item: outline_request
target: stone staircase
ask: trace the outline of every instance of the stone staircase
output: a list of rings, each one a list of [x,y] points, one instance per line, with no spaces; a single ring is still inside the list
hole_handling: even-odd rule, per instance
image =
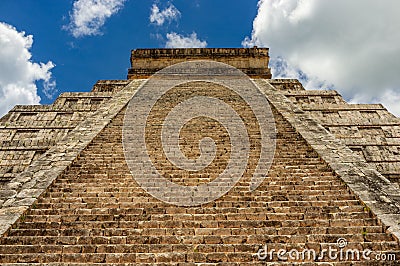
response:
[[[136,184],[125,162],[122,143],[123,109],[112,121],[91,143],[63,175],[58,178],[38,200],[12,227],[0,241],[0,265],[65,264],[71,265],[92,264],[125,265],[129,264],[152,265],[264,265],[268,262],[284,263],[275,256],[262,262],[255,253],[267,243],[269,250],[313,249],[318,252],[329,246],[336,247],[336,240],[344,237],[348,242],[347,249],[371,249],[374,253],[395,254],[400,260],[400,247],[398,242],[369,210],[357,198],[305,141],[277,111],[273,109],[277,127],[277,148],[274,161],[266,179],[256,191],[249,193],[248,180],[242,180],[224,196],[214,202],[198,207],[180,207],[160,202],[148,194]],[[329,262],[324,265],[350,265],[350,261],[332,261],[327,258],[320,260],[308,260],[311,264]],[[353,260],[351,265],[399,265],[394,262],[387,261],[383,262],[357,261]],[[300,260],[295,259],[285,263],[300,263]]]

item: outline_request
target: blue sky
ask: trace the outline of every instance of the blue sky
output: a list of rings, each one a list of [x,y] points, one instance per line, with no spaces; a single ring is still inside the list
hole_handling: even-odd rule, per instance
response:
[[[153,48],[166,46],[166,34],[170,32],[186,35],[196,32],[199,38],[207,42],[208,46],[217,47],[241,47],[241,42],[243,38],[251,33],[252,22],[257,12],[257,1],[252,0],[244,2],[239,0],[229,1],[229,9],[226,5],[226,1],[205,0],[197,1],[174,1],[173,4],[181,13],[180,19],[165,23],[161,27],[149,22],[149,18],[153,4],[157,4],[162,10],[170,5],[166,2],[158,2],[131,0],[126,2],[119,12],[109,18],[100,30],[102,34],[91,36],[83,36],[76,38],[67,30],[62,28],[70,23],[70,16],[73,6],[73,1],[36,0],[0,0],[0,21],[15,27],[17,31],[25,31],[27,35],[33,35],[33,45],[31,49],[32,61],[37,62],[46,62],[51,61],[56,65],[51,71],[56,83],[58,93],[66,91],[88,91],[98,79],[126,79],[131,49],[148,47]],[[41,103],[50,103],[55,99],[46,97],[41,89],[42,83],[38,81],[38,94],[41,99]]]
[[[398,30],[400,22],[397,12],[400,8],[400,0],[373,1],[369,0],[259,0],[191,0],[158,1],[148,0],[0,0],[0,115],[16,104],[52,103],[59,93],[69,91],[88,91],[98,79],[125,79],[129,65],[130,50],[138,48],[179,47],[237,47],[257,45],[271,48],[273,73],[275,77],[299,78],[309,89],[330,88],[338,89],[349,102],[382,102],[393,112],[400,115],[400,35]],[[25,56],[14,61],[21,54]]]

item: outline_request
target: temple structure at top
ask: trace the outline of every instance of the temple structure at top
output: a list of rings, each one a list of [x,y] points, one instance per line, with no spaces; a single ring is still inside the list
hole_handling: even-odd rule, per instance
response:
[[[240,70],[252,78],[260,78],[269,79],[272,77],[269,65],[269,48],[259,48],[255,47],[253,48],[191,48],[169,49],[137,49],[132,51],[131,56],[131,67],[128,72],[128,79],[147,78],[165,67],[179,63],[196,60],[212,60],[224,63],[232,66]]]

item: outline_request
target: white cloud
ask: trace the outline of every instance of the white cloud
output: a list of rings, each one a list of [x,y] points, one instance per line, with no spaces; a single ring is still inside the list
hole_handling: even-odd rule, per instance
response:
[[[71,21],[69,25],[64,28],[67,29],[71,32],[74,37],[81,37],[86,36],[97,35],[101,34],[100,28],[104,25],[106,20],[116,13],[123,7],[125,0],[76,0],[73,5],[72,15],[71,13],[70,16]]]
[[[399,117],[400,117],[400,92],[389,89],[382,92],[377,96],[373,96],[361,93],[358,93],[353,96],[349,102],[352,103],[379,103],[383,104],[386,108]]]
[[[256,45],[270,47],[272,58],[282,57],[293,68],[301,71],[313,81],[309,89],[317,88],[321,84],[333,84],[343,95],[347,99],[380,100],[393,112],[400,116],[398,105],[386,96],[400,94],[400,32],[397,28],[400,24],[400,17],[397,12],[400,8],[400,0],[384,0],[380,1],[364,0],[260,0],[258,6],[258,14],[253,23],[252,37],[244,40],[243,45],[248,46]]]
[[[294,66],[289,64],[284,58],[278,56],[278,57],[270,59],[271,73],[272,71],[273,78],[279,79],[281,78],[286,79],[284,78],[296,79],[300,80],[304,87],[309,88],[332,88],[334,84],[330,84],[324,81],[321,81],[317,76],[313,75],[308,75],[298,68]]]
[[[50,75],[48,80],[46,80],[43,84],[43,88],[42,92],[44,93],[46,97],[50,99],[54,97],[54,96],[57,91],[56,86],[56,82],[55,80],[51,80],[51,75]],[[49,71],[48,74],[51,74]]]
[[[167,36],[166,48],[203,48],[207,46],[207,42],[199,40],[196,33],[192,33],[192,34],[186,37],[182,35],[172,32],[173,33],[168,33]]]
[[[171,4],[165,9],[161,11],[160,11],[159,7],[155,4],[154,3],[151,9],[151,13],[149,18],[151,23],[153,23],[159,26],[163,25],[166,21],[171,22],[172,20],[176,20],[180,17],[181,13],[180,12],[175,6]]]
[[[55,89],[55,81],[52,80],[50,71],[55,65],[50,61],[46,63],[35,63],[31,61],[31,52],[29,51],[33,43],[33,39],[32,35],[25,35],[25,32],[18,32],[15,28],[10,25],[0,22],[0,110],[0,116],[2,116],[12,108],[15,104],[37,104],[41,101],[37,93],[37,88],[35,82],[42,80],[45,88],[49,96]]]

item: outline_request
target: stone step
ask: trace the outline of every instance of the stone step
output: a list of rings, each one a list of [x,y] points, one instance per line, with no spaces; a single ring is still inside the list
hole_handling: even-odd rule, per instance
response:
[[[376,238],[380,237],[380,234],[384,234],[384,239],[386,239],[386,234],[382,226],[370,226],[362,228],[358,227],[320,227],[316,228],[308,227],[254,228],[250,229],[240,228],[214,228],[200,227],[200,224],[197,224],[194,231],[196,235],[211,235],[232,236],[232,239],[242,239],[250,234],[259,235],[265,235],[276,236],[281,235],[289,237],[298,234],[302,235],[325,236],[323,235],[335,236],[339,238],[345,236],[351,239],[353,235],[361,236],[367,239],[375,237]],[[102,236],[110,238],[109,243],[115,243],[133,236],[138,236],[149,237],[142,235],[143,229],[133,228],[112,228],[108,229],[96,228],[92,229],[88,228],[83,228],[79,229],[75,228],[60,230],[60,223],[38,223],[37,229],[59,229],[59,236],[39,235],[32,236],[24,235],[16,235],[4,237],[1,241],[2,245],[22,244],[35,245],[44,244],[55,244],[59,242],[64,244],[79,243],[79,239],[83,237],[93,237]],[[185,236],[152,236],[159,238],[159,242],[168,241],[168,243],[178,243]]]
[[[355,200],[354,196],[350,194],[346,194],[338,195],[337,191],[332,190],[294,190],[292,191],[277,191],[268,193],[272,196],[262,196],[262,195],[255,197],[247,196],[247,200],[254,200],[263,202],[286,201],[315,201],[319,200],[324,201],[338,201]],[[125,203],[125,206],[128,207],[134,203],[147,200],[133,197],[118,198],[114,197],[82,197],[80,198],[57,198],[42,200],[36,205],[36,207],[40,204],[53,204],[54,206],[57,204],[86,204],[90,205],[90,208],[101,208],[105,204],[109,204],[113,203],[117,204],[121,204]],[[228,202],[237,202],[239,206],[241,201],[246,195],[229,196],[229,195],[224,198],[227,198]],[[341,193],[348,193],[346,190]],[[320,195],[325,194],[327,195]]]
[[[215,202],[215,206],[218,208],[232,208],[267,207],[298,207],[302,206],[325,207],[329,207],[334,206],[338,207],[355,206],[361,206],[358,200],[353,199],[351,200],[341,200],[331,201],[315,200],[311,199],[307,201],[288,201],[286,196],[271,198],[270,201],[257,202],[241,201],[227,201]],[[130,208],[133,206],[137,206],[137,208],[152,208],[159,205],[159,202],[154,201],[152,202],[132,202],[126,203],[102,203],[89,209],[105,208],[108,209],[119,209]],[[88,209],[90,204],[86,203],[35,203],[35,209],[64,209],[68,210],[83,209]],[[188,210],[175,207],[165,207],[166,213],[188,213]],[[277,201],[272,201],[273,198]]]
[[[332,207],[328,206],[324,207],[304,206],[280,207],[270,207],[267,209],[262,205],[258,207],[248,206],[246,208],[230,207],[229,208],[223,207],[207,207],[195,209],[186,209],[184,213],[197,214],[259,214],[264,212],[267,213],[300,213],[315,214],[326,213],[335,214],[344,211],[354,213],[361,213],[365,212],[365,207],[358,205],[354,206]],[[83,209],[85,208],[69,209],[57,209],[51,208],[31,209],[27,215],[69,215],[100,215],[135,214],[135,215],[147,213],[146,208],[157,208],[158,204],[150,204],[136,203],[129,206],[131,208],[119,208],[115,209],[101,208]],[[172,220],[173,216],[169,214],[166,210],[164,215],[152,215],[152,217],[160,216],[164,220]],[[176,207],[176,213],[183,212]]]
[[[258,263],[260,261],[256,254],[248,251],[240,252],[225,252],[227,251],[218,252],[208,249],[202,252],[194,251],[190,251],[185,253],[179,252],[156,252],[158,253],[145,252],[146,247],[135,246],[137,247],[128,253],[109,252],[111,253],[93,253],[89,252],[85,253],[36,253],[8,254],[4,254],[0,255],[0,262],[15,261],[26,263],[60,262],[65,263],[80,263],[84,262],[95,263],[107,263],[108,266],[111,263],[150,263],[154,266],[154,263],[178,263],[188,263],[192,262],[201,263],[201,262],[208,263],[228,263],[234,262],[243,265],[242,262],[254,262]],[[384,264],[379,264],[363,261],[359,265],[398,265],[397,262],[392,263],[390,260]],[[400,252],[392,251],[388,251],[384,253],[394,254],[398,256]],[[322,260],[328,262],[331,266],[332,260],[327,257]],[[334,264],[332,265],[349,265],[349,261],[347,264],[342,264],[337,260],[341,264]],[[158,246],[152,245],[156,248]],[[358,265],[352,263],[351,265]]]
[[[210,253],[216,253],[220,252],[229,253],[238,253],[243,252],[256,253],[265,244],[261,243],[238,244],[233,241],[225,243],[216,243],[215,238],[202,238],[202,243],[189,244],[182,241],[179,243],[169,243],[168,239],[164,239],[160,242],[158,238],[148,238],[143,241],[131,243],[138,239],[134,237],[132,238],[114,238],[115,242],[110,244],[104,243],[105,241],[99,239],[94,243],[86,243],[77,241],[77,244],[64,244],[62,240],[55,244],[9,245],[4,245],[0,246],[0,253],[4,255],[9,254],[50,253],[54,254],[93,253],[125,253],[123,254],[132,253],[185,253],[189,252]],[[322,248],[336,247],[336,239],[332,238],[332,242],[310,242],[304,243],[286,242],[269,242],[267,245],[269,249],[291,249],[295,248],[302,249],[316,247],[315,250]],[[373,247],[375,252],[383,250],[387,252],[392,251],[396,248],[396,241],[388,241],[384,244],[378,243],[367,243],[359,244],[357,237],[352,237],[356,242],[348,242],[346,248],[350,249],[357,248],[361,250]]]
[[[64,229],[68,229],[65,232],[67,236],[70,228],[81,229],[112,228],[128,228],[145,229],[141,234],[150,235],[175,235],[183,233],[187,233],[192,236],[195,232],[195,228],[223,228],[233,229],[236,228],[249,228],[253,229],[260,228],[273,227],[277,228],[282,227],[330,227],[346,227],[359,226],[361,231],[363,227],[374,226],[380,226],[379,222],[373,218],[365,219],[352,219],[330,220],[270,220],[266,221],[258,220],[246,220],[226,221],[222,220],[209,222],[208,220],[202,222],[198,221],[191,222],[187,221],[174,223],[170,222],[160,223],[159,221],[97,221],[93,222],[89,221],[73,221],[75,222],[62,221],[59,228],[51,229],[47,229],[48,227],[39,230],[34,223],[26,223],[17,225],[9,231],[8,236],[38,236],[43,235],[55,236],[64,234]],[[57,225],[54,223],[48,223],[54,228]],[[165,227],[159,227],[161,223]]]
[[[335,213],[307,212],[309,213],[297,213],[289,211],[281,213],[271,213],[267,212],[261,213],[233,213],[223,214],[219,213],[191,214],[180,214],[166,215],[164,209],[156,209],[140,214],[128,214],[124,213],[112,214],[92,214],[88,215],[84,214],[75,214],[65,215],[61,214],[57,215],[27,215],[23,217],[24,223],[35,222],[97,222],[120,221],[139,221],[154,220],[158,222],[161,227],[163,221],[199,221],[203,220],[224,221],[243,221],[247,220],[260,221],[284,221],[299,220],[306,221],[314,219],[322,220],[334,220],[338,219],[343,220],[354,219],[354,221],[371,218],[371,214],[364,212],[357,212],[345,213],[341,212]]]

